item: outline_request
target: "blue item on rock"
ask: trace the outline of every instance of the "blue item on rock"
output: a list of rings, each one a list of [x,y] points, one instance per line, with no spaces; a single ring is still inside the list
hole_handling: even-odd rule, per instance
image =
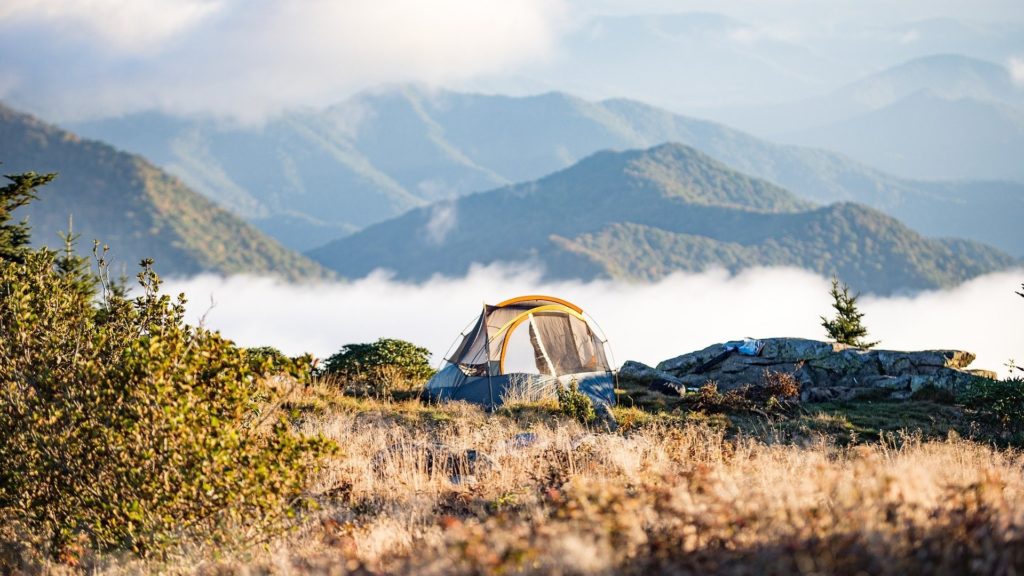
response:
[[[726,342],[723,346],[723,350],[728,351],[737,350],[741,355],[756,356],[760,353],[764,346],[763,342],[759,340],[748,338],[741,341],[732,341]]]

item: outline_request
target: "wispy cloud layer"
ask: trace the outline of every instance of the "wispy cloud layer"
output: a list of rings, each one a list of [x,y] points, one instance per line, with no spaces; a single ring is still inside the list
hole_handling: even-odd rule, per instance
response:
[[[476,268],[464,279],[437,279],[420,285],[395,282],[380,274],[353,282],[310,286],[288,286],[266,278],[235,277],[226,279],[207,277],[170,281],[168,290],[184,292],[190,299],[190,321],[195,321],[206,312],[206,324],[243,345],[274,345],[291,354],[309,351],[324,358],[347,343],[371,341],[383,336],[402,338],[426,346],[440,359],[466,324],[475,318],[484,302],[493,303],[518,294],[543,293],[561,296],[582,306],[605,330],[619,365],[628,358],[651,363],[727,340],[745,337],[793,336],[824,339],[819,316],[831,313],[827,279],[795,269],[756,269],[733,276],[721,271],[695,275],[675,275],[655,284],[631,284],[606,281],[545,283],[530,273],[512,268]],[[964,349],[978,354],[974,367],[994,369],[1004,374],[1008,359],[1024,360],[1024,335],[1019,328],[1024,318],[1024,301],[1013,293],[1024,279],[1024,271],[987,275],[953,289],[897,298],[863,298],[862,307],[871,338],[882,341],[882,348],[911,350],[947,348]]]
[[[81,42],[118,51],[142,52],[158,48],[166,42],[191,31],[222,9],[224,2],[217,0],[7,0],[0,8],[0,22],[9,29],[20,25],[52,32],[76,43]]]
[[[1011,79],[1014,84],[1020,88],[1024,88],[1024,57],[1016,56],[1018,57],[1012,57],[1008,60],[1007,67]]]
[[[327,104],[354,90],[383,82],[409,81],[439,83],[509,68],[545,55],[554,41],[562,10],[559,0],[432,0],[377,0],[370,2],[239,0],[40,0],[17,0],[0,8],[0,70],[16,72],[17,82],[8,82],[4,97],[27,103],[60,119],[156,108],[182,113],[211,113],[253,120],[283,108]]]
[[[1005,38],[1016,30],[1000,26],[1024,21],[1020,0],[910,0],[898,3],[882,0],[553,0],[376,0],[368,1],[292,0],[10,0],[0,3],[0,98],[54,121],[69,121],[155,109],[180,114],[210,114],[254,122],[287,108],[329,105],[360,89],[382,84],[410,82],[517,93],[556,89],[593,97],[635,97],[672,107],[691,101],[711,105],[725,101],[773,101],[783,94],[824,88],[929,52],[964,51],[1003,62],[1020,44]],[[718,13],[734,20],[724,28],[711,17],[705,29],[662,30],[687,37],[686,50],[643,51],[646,40],[628,29],[616,40],[580,55],[572,52],[573,30],[598,15]],[[695,79],[709,87],[707,93],[693,88]],[[626,76],[614,66],[625,61]]]

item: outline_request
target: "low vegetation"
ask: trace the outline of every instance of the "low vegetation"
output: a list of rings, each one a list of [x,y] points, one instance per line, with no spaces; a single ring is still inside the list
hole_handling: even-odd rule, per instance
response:
[[[965,391],[960,398],[965,405],[976,411],[979,419],[995,424],[1009,437],[1015,439],[1020,443],[1024,444],[1024,378],[1015,376],[1002,381],[996,381],[985,379],[980,379],[969,389]]]
[[[339,387],[380,398],[390,397],[396,390],[407,391],[414,387],[421,385],[434,374],[429,362],[430,354],[429,350],[399,339],[382,338],[372,343],[348,344],[326,360],[319,371]]]
[[[577,381],[573,380],[566,386],[559,386],[556,391],[558,409],[561,414],[579,422],[583,424],[589,424],[594,422],[597,418],[597,414],[589,397],[580,391]]]
[[[1020,524],[1024,514],[1024,458],[1016,451],[1004,450],[952,433],[930,435],[910,428],[838,443],[831,432],[857,426],[836,406],[785,418],[747,420],[744,415],[649,411],[645,406],[616,409],[620,417],[630,410],[645,413],[648,419],[614,433],[602,432],[561,414],[557,404],[540,404],[535,411],[504,411],[493,415],[466,404],[429,405],[416,400],[388,401],[352,396],[319,379],[308,386],[294,387],[278,381],[284,401],[272,410],[286,414],[299,435],[328,438],[342,448],[307,480],[307,492],[317,505],[294,520],[294,531],[269,539],[264,547],[222,548],[216,556],[195,551],[162,559],[98,556],[89,567],[100,574],[162,570],[213,573],[407,573],[440,574],[523,573],[761,573],[1001,573],[1024,562]]]

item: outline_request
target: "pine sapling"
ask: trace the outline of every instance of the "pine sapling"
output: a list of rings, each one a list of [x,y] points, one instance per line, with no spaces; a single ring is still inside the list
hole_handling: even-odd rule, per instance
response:
[[[851,295],[847,284],[839,282],[838,278],[833,277],[830,293],[833,299],[832,307],[836,310],[836,316],[832,319],[821,316],[822,325],[831,339],[839,343],[866,349],[876,346],[879,342],[868,342],[863,339],[869,333],[862,323],[863,313],[858,310],[857,305],[859,294]]]

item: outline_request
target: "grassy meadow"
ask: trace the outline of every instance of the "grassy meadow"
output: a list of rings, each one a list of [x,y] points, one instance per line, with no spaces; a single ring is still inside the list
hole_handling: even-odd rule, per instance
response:
[[[954,406],[920,402],[902,403],[909,420],[864,419],[869,403],[811,406],[774,414],[710,414],[688,410],[689,402],[626,386],[616,413],[622,427],[613,433],[562,415],[556,402],[512,405],[492,415],[466,404],[429,405],[400,390],[387,401],[344,393],[327,378],[302,385],[284,376],[271,379],[277,400],[267,408],[285,415],[297,434],[331,440],[339,448],[320,463],[302,488],[311,501],[284,532],[247,533],[245,540],[228,549],[200,538],[186,541],[158,557],[142,559],[122,554],[83,554],[69,564],[47,559],[29,569],[58,573],[86,570],[99,574],[166,573],[265,574],[419,573],[424,574],[540,573],[567,574],[620,573],[987,574],[1012,573],[1024,564],[1024,457],[1020,452],[962,436],[964,413]],[[881,414],[897,412],[883,404]]]

